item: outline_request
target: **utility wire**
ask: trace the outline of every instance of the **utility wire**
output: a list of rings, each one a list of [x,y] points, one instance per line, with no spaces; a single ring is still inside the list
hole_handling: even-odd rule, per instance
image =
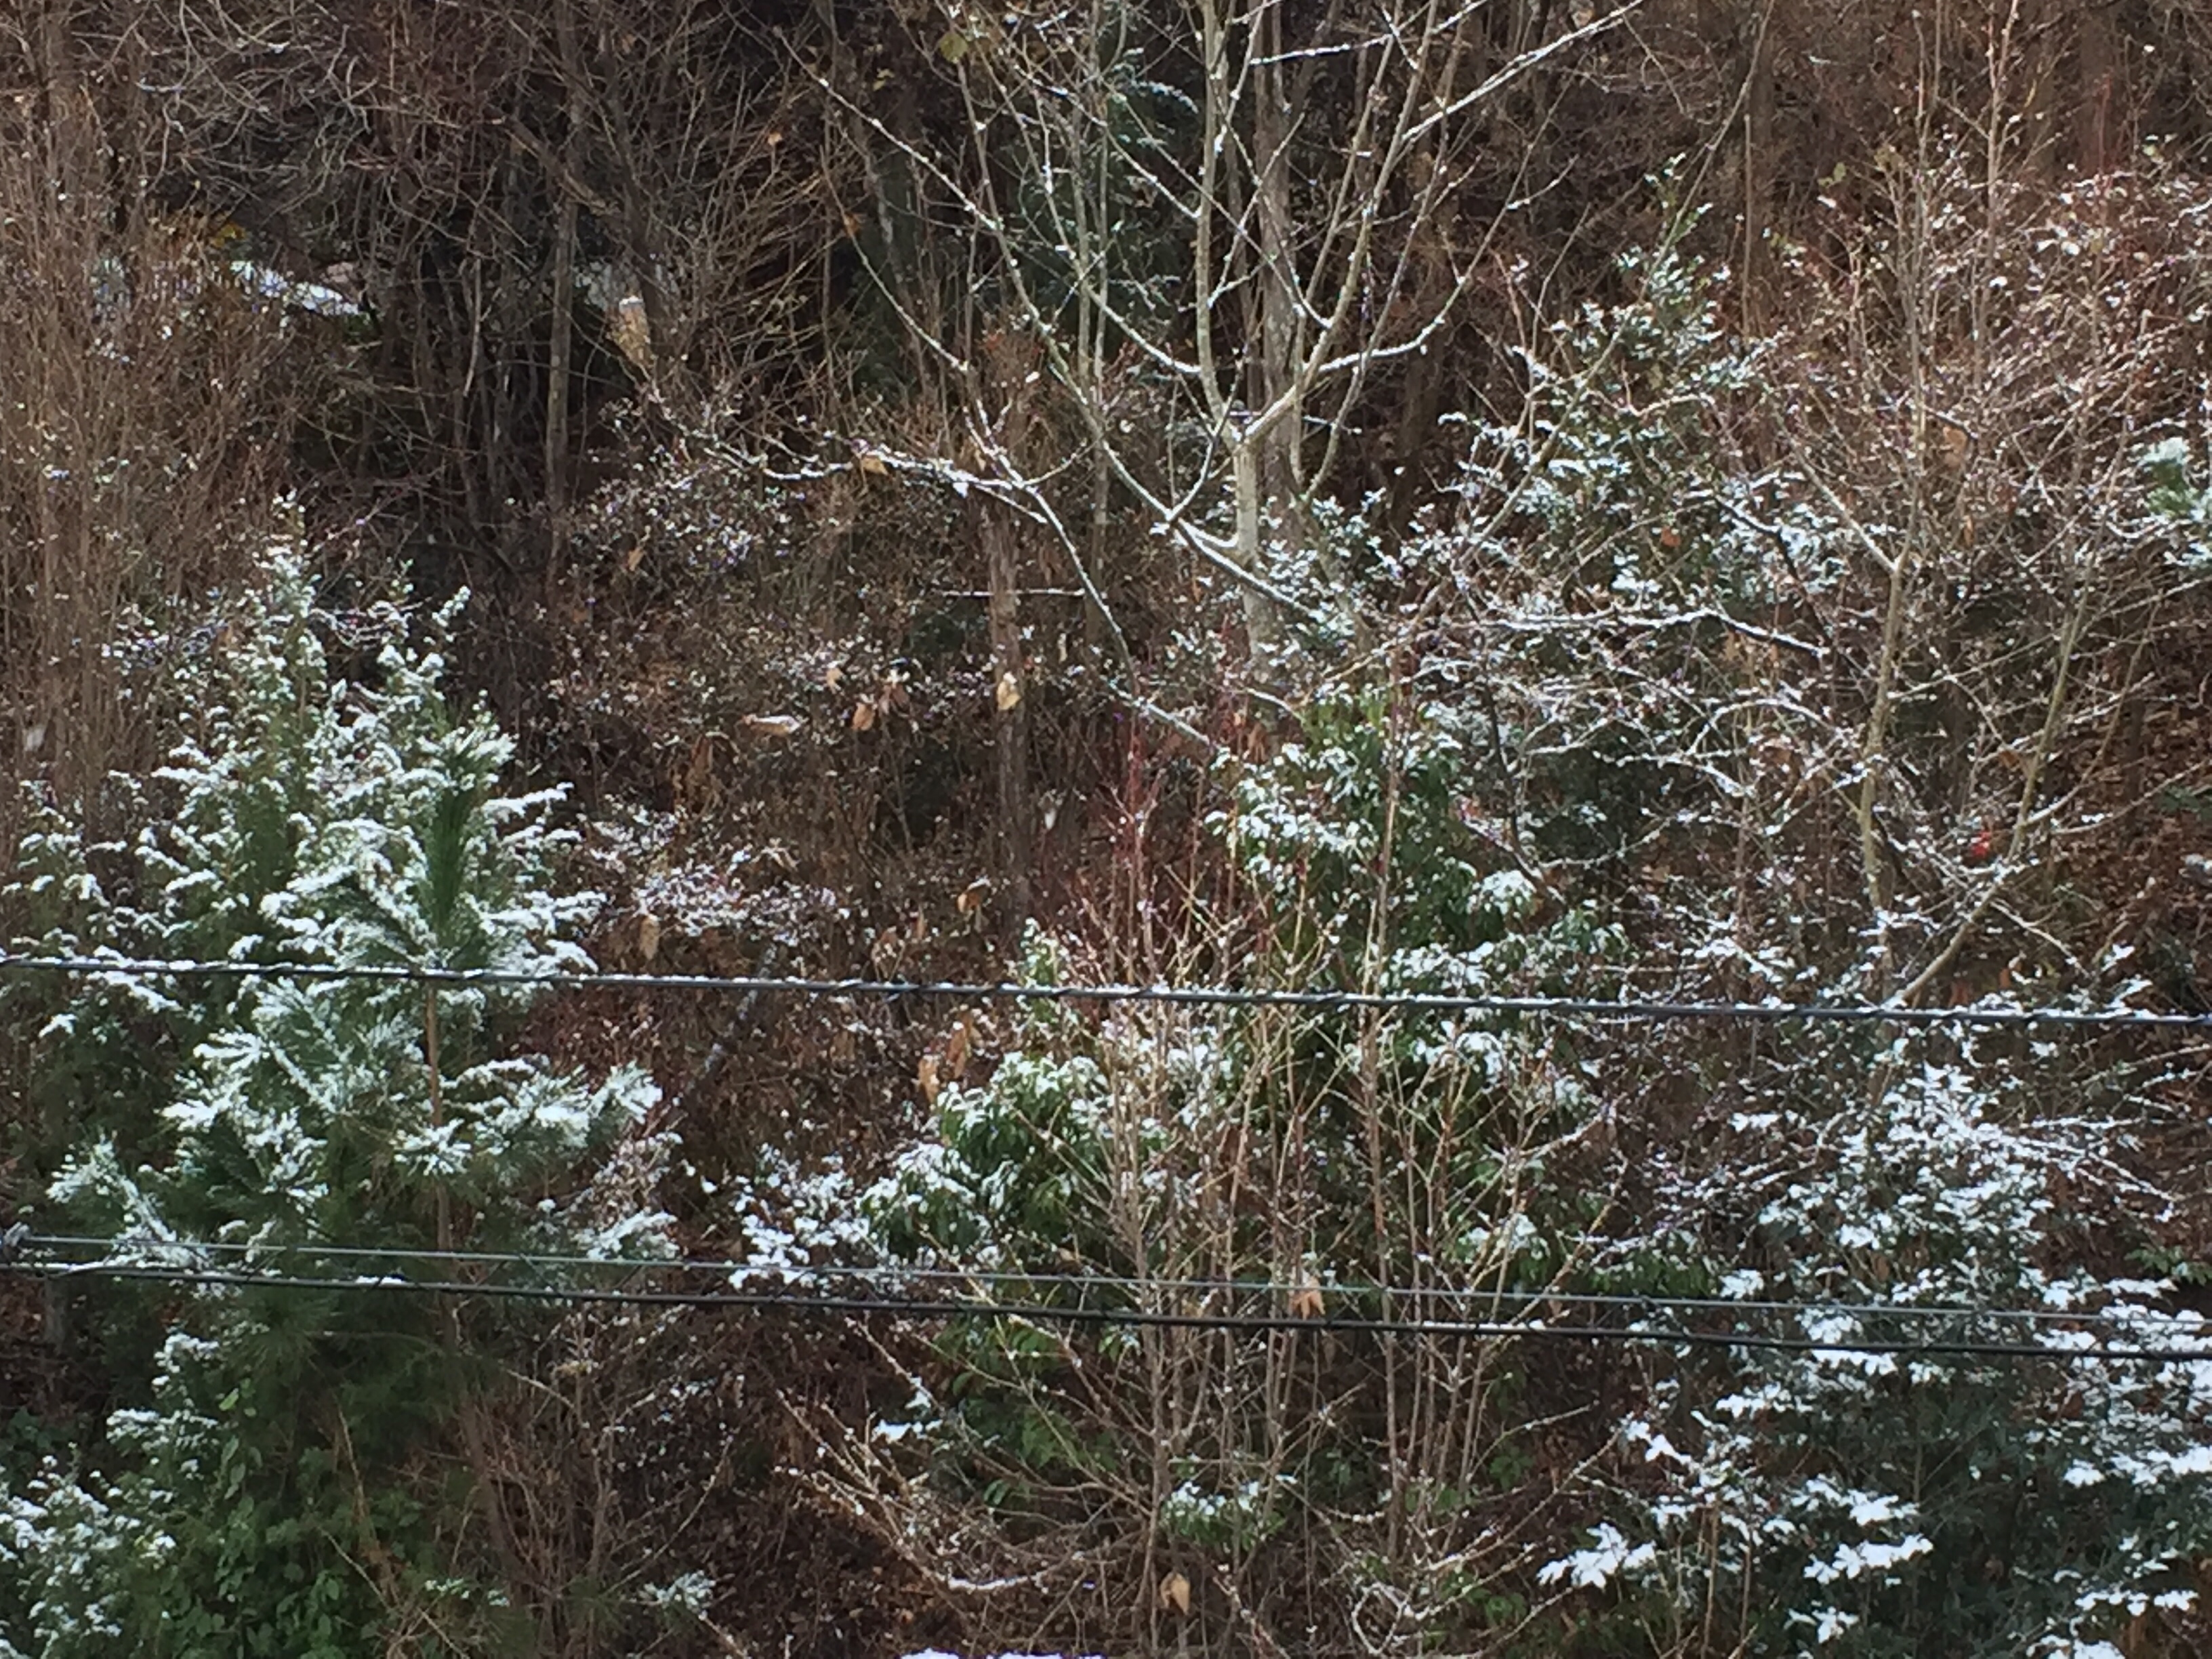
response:
[[[362,1291],[514,1299],[574,1304],[781,1311],[809,1316],[996,1318],[1044,1324],[1262,1334],[1314,1332],[1465,1340],[1543,1340],[1913,1358],[2033,1359],[2065,1364],[2134,1362],[2212,1365],[2212,1340],[2199,1347],[2102,1345],[2083,1347],[1977,1340],[1826,1340],[1753,1333],[1676,1330],[1634,1326],[1555,1325],[1522,1320],[1418,1319],[1282,1313],[1220,1314],[1140,1309],[1109,1309],[952,1297],[908,1297],[762,1291],[684,1291],[547,1286],[414,1279],[386,1275],[356,1278],[288,1275],[100,1262],[41,1268],[18,1262],[8,1268],[61,1278],[97,1277],[114,1279],[328,1293]]]
[[[586,1271],[744,1276],[794,1283],[955,1284],[1034,1289],[1283,1297],[1317,1296],[1334,1301],[1481,1304],[1513,1308],[1558,1306],[1621,1310],[2015,1322],[2130,1327],[2148,1319],[2188,1323],[2198,1316],[1932,1304],[1796,1301],[1638,1293],[1393,1285],[1343,1281],[1152,1277],[1069,1272],[953,1268],[891,1264],[790,1264],[695,1257],[665,1259],[311,1243],[187,1240],[153,1237],[26,1234],[16,1241],[17,1251],[97,1251],[100,1260],[44,1263],[64,1272],[112,1264],[136,1267],[179,1265],[131,1259],[130,1252],[174,1252],[183,1255],[245,1256]]]
[[[2212,1013],[2166,1013],[2136,1009],[2026,1008],[1985,1005],[1927,1009],[1896,1004],[1840,1004],[1616,999],[1480,994],[1250,988],[1232,986],[1115,983],[1064,985],[439,967],[154,959],[96,956],[46,957],[0,953],[0,975],[64,974],[129,978],[185,978],[382,983],[475,988],[586,988],[795,995],[810,998],[918,998],[971,1001],[1086,1002],[1252,1008],[1274,1007],[1335,1012],[1488,1013],[1646,1023],[1682,1022],[1838,1023],[1928,1028],[2170,1029],[2212,1031]]]

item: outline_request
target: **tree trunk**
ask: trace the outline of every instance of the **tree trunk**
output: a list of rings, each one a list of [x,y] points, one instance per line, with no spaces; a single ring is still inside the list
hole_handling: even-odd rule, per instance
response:
[[[1030,884],[1031,848],[1026,686],[1017,587],[1018,555],[1015,528],[1004,504],[985,501],[981,512],[981,530],[988,569],[988,604],[995,716],[994,743],[1002,881],[1001,921],[1009,949],[1016,947],[1033,906]]]
[[[1018,520],[1008,506],[978,489],[969,495],[987,566],[1000,872],[999,914],[1005,947],[1016,951],[1032,908],[1031,874],[1032,845],[1027,688],[1018,595],[1019,537]],[[1027,359],[1013,338],[1001,333],[986,346],[987,373],[995,393],[1006,400],[999,438],[1007,456],[1018,466],[1028,422]]]
[[[1291,127],[1284,69],[1279,3],[1265,3],[1254,20],[1254,101],[1255,199],[1261,269],[1258,286],[1261,334],[1255,404],[1263,410],[1294,395],[1303,343],[1297,305],[1297,275],[1293,242],[1288,151]],[[1300,512],[1303,410],[1294,407],[1259,437],[1255,446],[1257,518],[1252,544],[1243,550],[1249,570],[1265,578],[1269,573],[1258,556],[1264,544],[1276,540],[1294,550],[1304,544]]]
[[[1743,272],[1744,320],[1747,331],[1755,335],[1764,331],[1770,274],[1765,240],[1771,214],[1774,96],[1773,52],[1771,38],[1771,4],[1759,3],[1747,21],[1749,32],[1745,85],[1743,178],[1744,243]]]

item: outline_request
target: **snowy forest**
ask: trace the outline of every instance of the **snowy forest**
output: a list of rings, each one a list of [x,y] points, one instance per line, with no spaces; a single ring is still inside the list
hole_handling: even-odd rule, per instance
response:
[[[2212,1638],[2212,12],[2194,0],[15,0],[0,4],[0,1659],[896,1659],[1044,1655],[1191,1659],[2182,1659]]]

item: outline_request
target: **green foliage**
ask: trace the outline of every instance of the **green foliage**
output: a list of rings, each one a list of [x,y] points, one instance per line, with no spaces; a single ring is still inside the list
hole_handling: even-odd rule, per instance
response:
[[[1588,905],[1551,910],[1537,870],[1510,847],[1482,833],[1472,795],[1489,770],[1484,715],[1447,692],[1414,699],[1370,688],[1330,685],[1311,700],[1295,738],[1267,760],[1241,770],[1234,779],[1235,811],[1217,816],[1214,826],[1234,836],[1234,850],[1254,894],[1269,908],[1285,957],[1323,984],[1355,984],[1378,969],[1382,982],[1399,988],[1538,989],[1568,981],[1587,988],[1591,968],[1620,951],[1624,939]]]
[[[1549,1583],[1626,1584],[1688,1625],[1710,1603],[1747,1609],[1746,1652],[1854,1656],[2086,1654],[2145,1608],[2191,1607],[2190,1564],[2211,1540],[2212,1406],[2198,1363],[2076,1365],[1966,1356],[1916,1358],[1819,1349],[1741,1356],[1721,1383],[1686,1364],[1621,1425],[1625,1446],[1656,1483],[1639,1517],[1546,1569]],[[2117,1125],[2020,1118],[2011,1103],[1950,1065],[1901,1063],[1876,1112],[1849,1122],[1801,1126],[1793,1157],[1752,1187],[1767,1272],[1736,1269],[1723,1281],[1727,1296],[1931,1308],[2096,1309],[2118,1322],[2118,1340],[2151,1348],[2199,1346],[2195,1320],[2158,1309],[2168,1285],[2043,1265],[2063,1247],[2071,1210],[2057,1198],[2125,1183],[2108,1156],[2125,1145]],[[1929,1322],[1840,1312],[1806,1319],[1799,1336],[1826,1343],[1891,1340],[2079,1346],[2082,1334],[1966,1313]]]
[[[1619,261],[1631,298],[1613,307],[1585,307],[1578,319],[1554,324],[1543,349],[1524,352],[1534,413],[1525,426],[1480,430],[1473,471],[1462,488],[1484,495],[1502,490],[1506,511],[1493,533],[1514,537],[1517,557],[1634,605],[1692,599],[1735,608],[1772,599],[1768,539],[1744,523],[1744,512],[1769,482],[1736,463],[1727,440],[1730,420],[1759,384],[1761,352],[1723,331],[1711,275],[1690,257],[1679,239]],[[1820,526],[1808,522],[1787,527],[1795,538],[1817,540]]]
[[[901,1255],[939,1249],[953,1260],[1020,1260],[1061,1243],[1096,1242],[1097,1188],[1100,1175],[1105,1080],[1096,1061],[1085,1055],[1051,1056],[1024,1052],[1006,1056],[986,1087],[949,1086],[939,1098],[936,1139],[924,1157],[907,1162],[890,1185],[872,1196],[872,1206],[886,1244]]]
[[[15,1631],[52,1658],[128,1650],[192,1659],[235,1655],[347,1659],[390,1613],[387,1594],[428,1591],[428,1562],[404,1559],[430,1544],[419,1501],[398,1486],[364,1487],[365,1472],[301,1416],[307,1402],[284,1381],[242,1370],[223,1344],[176,1333],[162,1346],[150,1408],[118,1412],[109,1420],[106,1471],[70,1478],[57,1462],[10,1502],[9,1564],[21,1578]],[[496,1592],[456,1580],[438,1588],[447,1629],[468,1633],[480,1650],[501,1651],[504,1615]]]
[[[1203,1470],[1188,1465],[1179,1474],[1178,1482],[1162,1502],[1158,1516],[1162,1532],[1170,1540],[1237,1555],[1248,1554],[1279,1531],[1290,1517],[1298,1480],[1290,1474],[1257,1469],[1247,1473],[1235,1468]]]
[[[1110,1085],[1077,1023],[1048,1002],[1024,1005],[1018,1047],[981,1085],[947,1085],[937,1097],[932,1134],[910,1150],[894,1171],[862,1196],[861,1207],[873,1234],[893,1255],[909,1260],[935,1255],[971,1264],[1049,1267],[1068,1249],[1091,1254],[1106,1250],[1102,1216]],[[1057,951],[1048,936],[1033,928],[1027,941],[1027,981],[1050,984],[1060,978]]]
[[[1757,406],[1767,349],[1735,338],[1722,326],[1716,277],[1677,239],[1619,262],[1627,298],[1554,324],[1523,354],[1530,403],[1522,421],[1474,426],[1459,484],[1464,521],[1401,556],[1484,592],[1488,615],[1471,619],[1457,650],[1437,650],[1423,670],[1469,720],[1480,716],[1476,795],[1480,814],[1532,859],[1606,866],[1615,880],[1632,880],[1659,848],[1705,839],[1743,793],[1723,756],[1727,713],[1757,693],[1744,684],[1744,626],[1769,637],[1780,605],[1832,589],[1843,572],[1837,526],[1792,473],[1742,452],[1738,434]]]
[[[872,1243],[893,1258],[1037,1272],[1161,1276],[1157,1295],[1127,1285],[1085,1291],[1085,1304],[1182,1303],[1182,1274],[1280,1279],[1293,1269],[1329,1285],[1345,1310],[1400,1313],[1349,1287],[1376,1280],[1515,1286],[1553,1282],[1589,1218],[1577,1195],[1550,1185],[1550,1145],[1571,1143],[1593,1115],[1585,1064],[1563,1034],[1524,1019],[1435,1015],[1353,1021],[1267,1010],[1088,1022],[1074,1008],[1038,1005],[988,1078],[940,1090],[919,1139],[864,1200]],[[1625,938],[1594,903],[1566,902],[1540,865],[1486,827],[1469,799],[1494,769],[1488,714],[1450,684],[1381,684],[1363,665],[1318,675],[1280,745],[1219,774],[1227,800],[1208,822],[1237,872],[1254,940],[1238,967],[1248,983],[1516,993],[1601,985]],[[1214,1340],[1170,1335],[1041,1338],[1025,1323],[964,1322],[939,1345],[951,1377],[895,1437],[945,1493],[985,1504],[1002,1528],[1031,1526],[1054,1513],[1058,1493],[1105,1492],[1152,1431],[1109,1401],[1145,1356]],[[1172,1475],[1145,1496],[1146,1522],[1165,1541],[1237,1559],[1314,1539],[1318,1510],[1379,1510],[1390,1502],[1375,1401],[1358,1393],[1282,1444],[1283,1425],[1237,1406],[1194,1407],[1174,1446]],[[1434,1454],[1482,1489],[1452,1498],[1438,1476],[1413,1479],[1433,1540],[1470,1537],[1528,1456],[1501,1442],[1468,1454],[1455,1443]],[[1512,1621],[1526,1604],[1467,1574],[1393,1588],[1477,1624]],[[1400,574],[1341,523],[1334,544],[1362,575],[1341,591],[1356,613]],[[1029,977],[1060,976],[1042,935],[1034,934]],[[1503,1359],[1474,1385],[1502,1400],[1514,1383]],[[1224,1359],[1224,1401],[1262,1389]],[[1042,1283],[1006,1294],[1048,1299],[1073,1292]],[[1231,1188],[1250,1194],[1248,1208],[1221,1207]],[[1454,1419],[1481,1417],[1455,1395]]]
[[[496,1650],[512,1619],[459,1540],[466,1495],[428,1479],[431,1453],[483,1372],[461,1358],[462,1316],[429,1299],[338,1288],[307,1291],[253,1287],[118,1293],[89,1310],[110,1347],[146,1342],[149,1394],[9,1498],[0,1547],[0,1632],[51,1659],[89,1653],[330,1655],[358,1653],[366,1632],[436,1603],[434,1651]],[[125,1239],[118,1253],[155,1266],[331,1273],[320,1245],[400,1253],[451,1242],[620,1252],[658,1243],[659,1218],[630,1214],[596,1228],[540,1194],[553,1188],[640,1116],[653,1091],[630,1072],[594,1085],[513,1048],[519,994],[361,981],[105,979],[94,975],[29,1035],[39,1089],[51,1102],[76,1093],[76,1139],[50,1192],[72,1226]],[[158,778],[164,820],[147,825],[112,885],[98,880],[59,813],[44,813],[17,886],[46,947],[344,968],[427,964],[532,970],[586,965],[569,936],[596,905],[546,887],[554,794],[510,795],[499,784],[512,749],[486,716],[458,711],[444,695],[440,650],[409,648],[397,606],[352,619],[353,644],[376,647],[372,682],[335,679],[307,575],[295,555],[276,548],[258,588],[231,601],[179,676],[191,731]],[[205,1260],[185,1241],[215,1241],[238,1251]],[[375,1255],[337,1270],[374,1276]]]
[[[1394,538],[1358,510],[1319,504],[1306,542],[1266,572],[1303,611],[1273,708],[1219,764],[1210,828],[1237,878],[1233,902],[1185,917],[1215,976],[1253,985],[1518,994],[1895,995],[1899,962],[1935,963],[1918,1001],[2034,896],[2027,872],[1996,872],[1945,814],[2071,716],[2043,656],[1984,648],[1984,583],[2026,616],[2038,581],[1965,536],[1888,583],[1904,532],[1872,511],[1902,492],[1828,468],[1855,410],[1765,397],[1771,350],[1729,334],[1713,284],[1677,241],[1623,265],[1625,296],[1534,337],[1524,419],[1473,433],[1460,515]],[[1115,1010],[1092,1026],[1078,1005],[1025,1023],[994,1073],[939,1094],[916,1145],[871,1200],[871,1242],[896,1259],[1158,1277],[1108,1295],[1230,1310],[1220,1279],[1268,1280],[1270,1307],[1395,1313],[1369,1285],[1604,1291],[1735,1302],[1694,1322],[1827,1344],[1911,1336],[2014,1343],[2038,1328],[1997,1317],[1779,1316],[1759,1301],[2106,1310],[2128,1336],[2203,1350],[2173,1284],[2114,1276],[2116,1249],[2180,1281],[2190,1259],[2118,1219],[2162,1212],[2122,1125],[2081,1103],[2125,1097],[2130,1079],[2046,1049],[1686,1025],[1650,1032],[1482,1014]],[[1662,1346],[1607,1374],[1627,1394],[1598,1525],[1540,1572],[1501,1573],[1483,1540],[1573,1456],[1580,1355],[1331,1334],[1055,1336],[995,1320],[967,1325],[937,1355],[955,1375],[885,1439],[1000,1524],[1122,1509],[1146,1538],[1240,1564],[1279,1555],[1394,1621],[1366,1641],[1513,1651],[1577,1651],[2101,1656],[2128,1619],[2189,1607],[2212,1465],[2204,1364],[2081,1369],[2062,1362]],[[2153,507],[2193,536],[2202,495],[2174,446],[2148,456]],[[1893,610],[1900,677],[1881,725],[1869,715]],[[2094,793],[2069,773],[1993,823]],[[1936,698],[1970,682],[1973,705],[1949,725]],[[2135,501],[2110,521],[2132,547],[2145,539]],[[2201,818],[2200,792],[2174,785],[2160,805]],[[1112,1480],[1117,1449],[1152,1465]]]
[[[2183,562],[2188,568],[2201,569],[2212,562],[2212,486],[2199,487],[2192,478],[2191,455],[2186,443],[2180,438],[2168,438],[2144,449],[2138,459],[2147,485],[2147,503],[2154,514],[2165,520],[2183,537]]]

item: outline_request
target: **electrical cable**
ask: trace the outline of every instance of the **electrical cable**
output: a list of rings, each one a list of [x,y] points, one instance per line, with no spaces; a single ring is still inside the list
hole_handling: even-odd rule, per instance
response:
[[[1291,1008],[1319,1012],[1480,1013],[1643,1021],[1847,1022],[1923,1027],[2212,1029],[2212,1014],[2163,1014],[2148,1011],[1680,1001],[1431,993],[1268,990],[1214,985],[1060,985],[340,964],[221,962],[100,956],[39,957],[0,952],[0,973],[383,983],[467,988],[661,989],[830,998],[870,997]],[[106,1262],[34,1264],[12,1260],[3,1265],[20,1270],[206,1285],[330,1290],[370,1289],[642,1306],[800,1308],[815,1312],[991,1316],[1226,1330],[1326,1330],[1455,1337],[1538,1335],[1812,1352],[1973,1357],[2122,1358],[2192,1363],[2212,1359],[2212,1344],[2203,1350],[2136,1347],[2068,1350],[2025,1344],[1940,1342],[1851,1344],[1753,1334],[1549,1326],[1519,1321],[1400,1319],[1347,1316],[1181,1314],[980,1301],[764,1291],[670,1291],[378,1278],[363,1280]],[[1440,1287],[1261,1285],[1249,1281],[1171,1281],[936,1269],[779,1268],[787,1279],[877,1276],[912,1280],[1048,1285],[1062,1287],[1429,1299],[1743,1314],[2124,1323],[2124,1316],[2085,1311],[1881,1306],[1560,1292],[1455,1291]],[[750,1263],[617,1261],[496,1253],[286,1246],[288,1253],[509,1266],[745,1272]],[[110,1249],[120,1242],[40,1235],[19,1244]],[[147,1244],[187,1250],[251,1250],[252,1245],[147,1241]]]
[[[1238,1315],[1139,1309],[1104,1309],[950,1297],[899,1297],[759,1291],[666,1291],[412,1279],[389,1276],[349,1279],[97,1262],[54,1268],[17,1261],[6,1269],[59,1278],[94,1277],[123,1280],[297,1291],[404,1293],[609,1306],[744,1310],[820,1316],[1014,1319],[1034,1323],[1253,1334],[1319,1333],[1467,1340],[1550,1340],[1907,1358],[2033,1359],[2063,1364],[2132,1362],[2212,1366],[2212,1338],[2197,1348],[2108,1345],[2082,1347],[1960,1340],[1880,1341],[1599,1325],[1552,1325],[1521,1321],[1411,1319],[1267,1312]]]
[[[2104,1310],[1852,1302],[1812,1302],[1631,1293],[1243,1279],[1144,1277],[1088,1273],[954,1268],[888,1264],[766,1264],[723,1258],[652,1258],[291,1243],[280,1243],[27,1233],[16,1242],[17,1250],[93,1250],[125,1266],[169,1266],[128,1260],[127,1251],[173,1251],[186,1255],[295,1257],[530,1269],[749,1275],[793,1283],[945,1283],[1062,1290],[1292,1297],[1491,1304],[1500,1307],[1559,1306],[1623,1310],[2013,1322],[2129,1327],[2141,1316]],[[2190,1322],[2199,1317],[2145,1311],[2148,1318]],[[100,1263],[59,1261],[52,1266],[69,1269]]]
[[[0,974],[56,973],[130,978],[275,979],[310,982],[383,983],[469,988],[586,988],[795,995],[811,998],[915,998],[973,1001],[1086,1002],[1304,1010],[1320,1012],[1410,1012],[1516,1015],[1641,1023],[1740,1021],[1762,1023],[1841,1023],[1925,1028],[2169,1029],[2212,1031],[2212,1013],[2167,1013],[2136,1009],[2026,1008],[1985,1005],[1929,1009],[1899,1005],[1674,1000],[1449,993],[1271,989],[1217,985],[1108,983],[1067,985],[642,973],[429,966],[199,961],[94,956],[40,957],[0,952]]]

